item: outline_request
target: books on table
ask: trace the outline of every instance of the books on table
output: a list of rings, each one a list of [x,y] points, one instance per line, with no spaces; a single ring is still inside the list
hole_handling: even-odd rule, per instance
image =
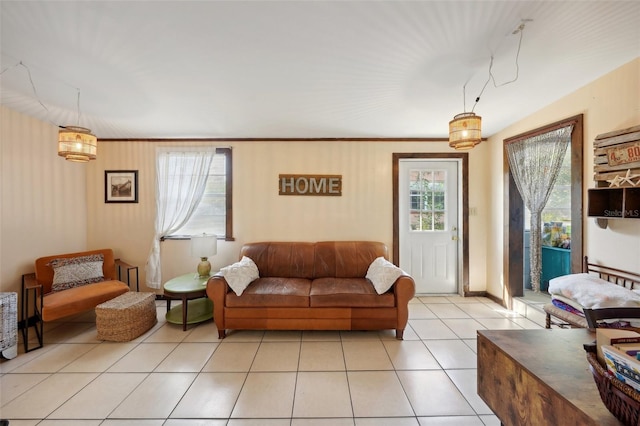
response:
[[[634,357],[629,356],[624,352],[612,346],[604,345],[602,349],[607,369],[610,372],[620,381],[629,385],[639,392],[640,390],[640,362]]]
[[[606,345],[610,346],[625,345],[637,345],[640,349],[640,333],[630,330],[620,329],[596,328],[596,340],[598,361],[604,364],[604,358],[601,349],[602,346]]]
[[[598,360],[619,380],[640,391],[640,361],[637,354],[640,353],[640,334],[632,330],[598,328],[596,331],[596,340]]]

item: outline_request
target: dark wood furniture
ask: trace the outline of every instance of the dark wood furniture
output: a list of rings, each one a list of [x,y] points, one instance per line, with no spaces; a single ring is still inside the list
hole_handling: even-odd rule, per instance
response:
[[[479,330],[477,343],[478,375],[478,394],[493,411],[504,425],[524,426],[529,425],[583,425],[604,426],[621,424],[608,410],[601,401],[596,384],[590,371],[583,344],[592,342],[596,335],[587,329],[551,330]]]
[[[589,328],[592,329],[598,328],[600,320],[613,319],[611,320],[620,319],[627,319],[640,318],[640,307],[620,307],[616,308],[586,309],[584,311],[586,320]]]
[[[640,219],[640,187],[620,187],[610,188],[592,188],[588,190],[588,216],[607,219],[622,218],[631,218]]]
[[[589,262],[588,256],[584,256],[583,263],[583,272],[595,274],[602,279],[631,290],[640,288],[640,274],[594,263]],[[583,317],[569,312],[557,307],[550,302],[543,307],[546,313],[546,328],[551,328],[552,324],[562,328],[568,327],[573,328],[592,328],[587,324],[587,320]]]
[[[637,187],[637,180],[640,174],[640,126],[633,127],[614,131],[598,135],[594,141],[594,179],[597,187],[588,190],[588,216],[598,218],[598,224],[603,227],[607,227],[607,220],[617,218],[629,218],[640,219],[640,187]]]

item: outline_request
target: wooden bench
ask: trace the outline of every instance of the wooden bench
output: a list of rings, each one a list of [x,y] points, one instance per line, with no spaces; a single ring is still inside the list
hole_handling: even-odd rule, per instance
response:
[[[621,286],[631,290],[640,288],[640,274],[589,262],[588,256],[585,256],[583,262],[583,272],[596,274],[599,278]],[[567,311],[556,306],[551,303],[547,303],[543,307],[546,314],[546,319],[545,324],[546,328],[551,328],[552,325],[562,328],[590,328],[586,318]]]

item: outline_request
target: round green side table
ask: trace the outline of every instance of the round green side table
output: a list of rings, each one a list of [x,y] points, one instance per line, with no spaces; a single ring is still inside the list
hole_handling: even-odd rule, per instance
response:
[[[163,287],[164,291],[164,295],[167,299],[167,309],[166,318],[167,322],[175,324],[182,324],[184,332],[186,329],[187,324],[193,324],[203,322],[213,317],[213,306],[212,301],[206,296],[206,286],[209,276],[201,277],[194,273],[189,273],[172,279],[166,282]],[[182,305],[171,308],[171,300],[182,300]]]

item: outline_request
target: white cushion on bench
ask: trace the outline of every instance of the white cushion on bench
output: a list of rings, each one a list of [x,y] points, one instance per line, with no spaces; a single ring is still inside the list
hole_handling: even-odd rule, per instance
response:
[[[590,308],[594,309],[612,307],[640,307],[640,294],[623,287],[602,279],[592,274],[584,273],[567,275],[550,279],[548,292],[552,295],[559,295],[572,300],[585,308]]]

